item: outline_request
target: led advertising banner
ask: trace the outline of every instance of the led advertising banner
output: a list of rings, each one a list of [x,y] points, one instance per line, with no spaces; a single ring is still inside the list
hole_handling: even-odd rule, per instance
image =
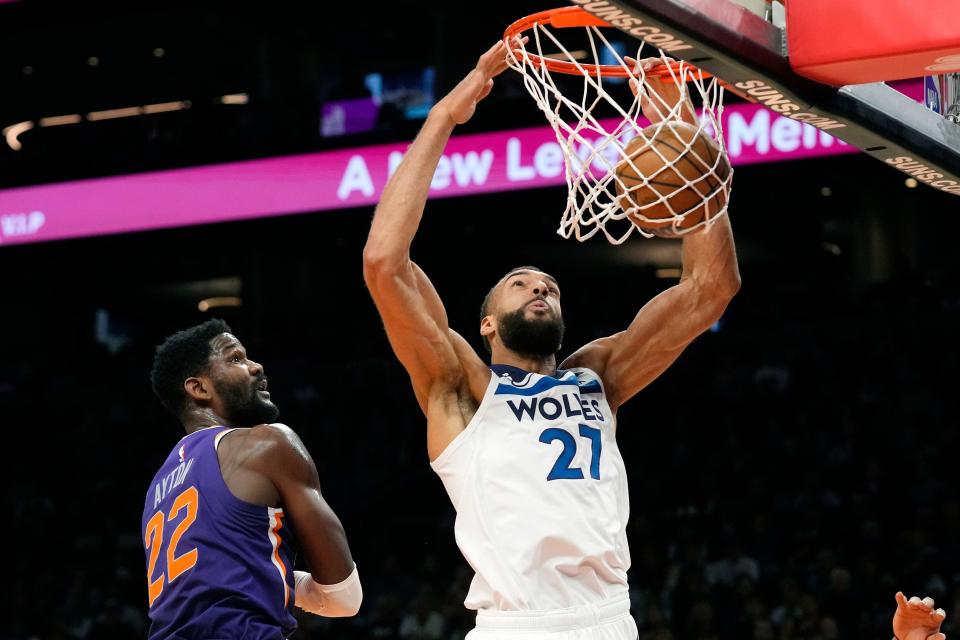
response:
[[[390,144],[88,180],[0,190],[0,245],[5,245],[236,220],[291,213],[374,206],[407,146],[403,144]],[[564,184],[563,151],[547,126],[451,137],[432,181],[431,197],[450,197]],[[755,104],[736,104],[725,108],[722,125],[728,154],[734,166],[856,152],[853,148],[810,126],[785,118]],[[558,195],[555,206],[564,207],[564,199]]]

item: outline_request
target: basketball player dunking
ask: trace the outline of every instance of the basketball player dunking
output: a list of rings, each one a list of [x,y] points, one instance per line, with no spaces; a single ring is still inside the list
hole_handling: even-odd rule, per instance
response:
[[[443,304],[426,275],[410,258],[409,249],[420,222],[434,170],[453,128],[469,119],[505,67],[503,43],[497,43],[480,58],[476,68],[435,107],[386,188],[376,212],[364,253],[364,274],[394,350],[411,377],[415,395],[427,419],[429,457],[457,509],[456,542],[476,573],[465,604],[479,613],[470,640],[522,637],[526,640],[571,640],[636,639],[638,630],[629,614],[627,576],[630,560],[625,531],[629,507],[624,466],[615,439],[616,409],[662,373],[692,340],[718,319],[740,284],[730,225],[724,216],[705,231],[685,237],[682,281],[645,305],[625,331],[587,344],[556,366],[563,330],[559,286],[554,278],[534,267],[513,268],[491,289],[482,305],[480,331],[495,363],[488,367],[459,334],[449,328]],[[930,598],[906,598],[899,592],[893,624],[896,640],[946,640],[939,627],[946,614]],[[676,104],[680,94],[672,84],[651,83],[667,104]],[[644,96],[643,113],[654,122],[661,118],[654,101]],[[647,71],[659,61],[649,59],[639,62]],[[684,119],[693,113],[690,107],[679,111]]]
[[[505,67],[505,46],[499,42],[483,55],[474,69],[434,107],[379,201],[364,253],[364,275],[395,353],[409,373],[419,403],[427,419],[429,457],[457,510],[456,541],[476,574],[464,604],[478,611],[476,628],[469,637],[479,640],[504,637],[634,640],[638,632],[629,611],[627,572],[630,562],[626,533],[629,504],[624,464],[616,443],[616,410],[658,376],[678,357],[687,345],[719,318],[741,284],[728,218],[683,239],[683,273],[680,282],[646,303],[626,330],[583,346],[556,366],[564,330],[558,281],[532,266],[514,268],[495,284],[483,302],[479,331],[493,356],[489,367],[457,332],[450,329],[442,302],[427,276],[411,259],[408,251],[421,219],[431,179],[445,145],[455,126],[467,121]],[[680,92],[668,85],[660,95],[675,104]]]
[[[311,457],[296,434],[283,424],[270,424],[278,415],[278,408],[271,402],[263,367],[248,358],[245,349],[223,321],[213,320],[173,335],[157,348],[151,379],[155,394],[183,425],[188,434],[177,443],[149,486],[142,521],[142,533],[146,551],[150,639],[207,640],[214,638],[276,639],[288,637],[296,628],[292,606],[327,617],[355,616],[362,599],[360,582],[341,523],[321,495],[317,471]],[[294,552],[292,541],[293,534],[311,572],[293,571]]]

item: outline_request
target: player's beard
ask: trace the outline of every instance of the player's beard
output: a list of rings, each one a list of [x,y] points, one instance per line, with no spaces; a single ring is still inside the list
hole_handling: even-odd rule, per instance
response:
[[[273,422],[279,416],[279,410],[271,401],[264,398],[259,394],[255,386],[246,386],[242,384],[237,384],[232,386],[215,381],[214,386],[222,398],[228,414],[224,417],[235,427],[248,427]]]
[[[542,318],[529,319],[525,316],[526,306],[511,312],[504,314],[498,318],[498,332],[501,340],[506,347],[519,354],[540,357],[546,357],[554,355],[560,350],[565,329],[562,317],[551,313]]]

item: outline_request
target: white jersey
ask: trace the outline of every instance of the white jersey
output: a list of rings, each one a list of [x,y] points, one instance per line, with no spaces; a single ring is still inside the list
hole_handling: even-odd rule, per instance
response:
[[[624,464],[615,440],[615,420],[597,373],[581,367],[546,376],[503,365],[493,365],[490,382],[473,419],[431,465],[442,480],[457,512],[455,531],[458,546],[476,573],[465,602],[467,608],[496,611],[564,609],[620,597],[628,592],[627,574],[630,564],[626,530],[629,513],[629,498]]]

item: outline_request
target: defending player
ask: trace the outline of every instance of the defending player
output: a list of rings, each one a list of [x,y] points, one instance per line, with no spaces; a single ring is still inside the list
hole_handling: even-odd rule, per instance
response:
[[[157,350],[150,378],[156,395],[183,424],[187,435],[176,444],[149,487],[141,524],[147,559],[150,639],[199,640],[213,638],[275,639],[291,635],[296,627],[292,606],[329,617],[356,615],[362,599],[360,582],[341,523],[321,495],[315,464],[295,432],[283,424],[270,424],[280,413],[269,397],[263,366],[249,359],[243,346],[223,321],[213,320],[170,336]],[[293,534],[311,572],[294,571]]]
[[[680,282],[646,303],[626,330],[585,345],[556,366],[564,330],[558,282],[534,266],[514,269],[497,282],[483,303],[479,330],[492,355],[489,367],[448,323],[443,303],[426,275],[410,258],[409,250],[422,216],[432,175],[453,128],[467,121],[505,67],[505,47],[501,41],[481,56],[477,65],[447,96],[437,103],[386,188],[378,206],[364,252],[364,275],[393,349],[411,377],[415,395],[427,419],[428,455],[457,510],[456,540],[476,574],[464,604],[479,613],[471,638],[483,639],[537,633],[536,638],[635,639],[638,631],[629,613],[627,574],[630,562],[626,533],[629,503],[624,465],[615,438],[617,408],[661,374],[690,342],[718,319],[741,284],[731,230],[727,217],[683,240],[683,273]],[[679,101],[679,91],[669,85],[659,91],[665,100]],[[645,100],[647,118],[660,119]]]

